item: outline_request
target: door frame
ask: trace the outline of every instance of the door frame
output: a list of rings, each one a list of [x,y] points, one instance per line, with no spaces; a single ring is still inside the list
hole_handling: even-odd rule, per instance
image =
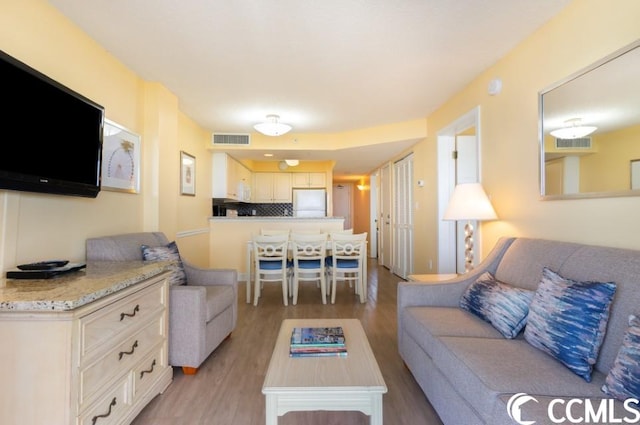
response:
[[[451,154],[455,147],[455,141],[456,135],[472,127],[476,127],[476,135],[478,176],[481,176],[480,161],[481,132],[480,121],[480,106],[477,106],[457,119],[437,133],[437,157],[438,165],[437,169],[438,181],[438,273],[457,273],[457,254],[458,248],[456,226],[456,221],[444,221],[443,216],[456,183],[456,175],[455,164],[452,160]],[[477,228],[474,237],[479,244],[479,233]]]

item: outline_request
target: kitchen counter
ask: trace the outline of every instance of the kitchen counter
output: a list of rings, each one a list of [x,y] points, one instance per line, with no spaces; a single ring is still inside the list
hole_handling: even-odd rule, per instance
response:
[[[65,311],[72,310],[150,278],[168,269],[170,262],[160,262],[152,263],[139,261],[129,262],[102,262],[88,263],[86,269],[48,279],[0,279],[0,311]]]
[[[326,217],[308,218],[285,216],[244,216],[238,217],[223,216],[210,218],[210,266],[214,268],[230,268],[238,271],[238,279],[245,282],[248,276],[247,263],[247,243],[251,240],[252,236],[260,233],[261,229],[299,231],[319,231],[326,232],[344,229],[344,217]]]

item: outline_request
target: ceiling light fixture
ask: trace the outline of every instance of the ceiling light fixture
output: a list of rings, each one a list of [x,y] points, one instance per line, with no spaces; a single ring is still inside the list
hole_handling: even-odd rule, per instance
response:
[[[270,136],[278,136],[283,135],[291,130],[293,128],[289,125],[285,124],[279,122],[279,115],[271,114],[266,116],[267,121],[265,122],[254,125],[255,130],[265,135]]]
[[[581,118],[574,118],[565,121],[565,127],[555,130],[551,131],[550,134],[555,137],[561,139],[575,139],[585,137],[598,129],[594,126],[581,126]]]
[[[299,164],[299,160],[295,159],[286,159],[285,162],[288,166],[292,166],[292,167],[300,165]]]

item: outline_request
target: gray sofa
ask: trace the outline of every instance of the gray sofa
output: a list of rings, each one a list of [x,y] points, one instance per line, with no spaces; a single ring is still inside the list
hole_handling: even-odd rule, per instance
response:
[[[195,374],[202,363],[235,328],[237,319],[237,271],[229,269],[206,269],[197,267],[181,258],[187,281],[187,285],[174,285],[170,286],[169,305],[169,363],[173,366],[181,366],[185,374]],[[141,245],[152,247],[166,246],[169,242],[164,234],[159,232],[141,232],[86,239],[86,253],[87,261],[124,261],[143,260]]]
[[[551,403],[555,420],[566,416],[566,402],[573,398],[590,399],[595,403],[612,398],[601,391],[606,375],[613,365],[626,330],[629,314],[640,314],[640,251],[593,246],[548,240],[521,238],[502,238],[482,263],[471,272],[442,283],[399,282],[397,304],[399,353],[444,423],[454,425],[534,423],[538,425],[552,423],[547,409]],[[617,287],[611,306],[608,325],[590,383],[575,374],[554,358],[529,344],[522,334],[513,339],[505,339],[491,324],[460,308],[459,301],[465,289],[487,270],[499,280],[514,286],[536,290],[545,266],[570,279],[585,281],[613,281]],[[508,412],[507,403],[517,393],[528,394],[537,400],[522,404],[520,421]],[[569,403],[572,418],[584,417],[585,402]],[[618,400],[612,402],[618,418],[629,417]],[[563,402],[552,402],[559,398]]]

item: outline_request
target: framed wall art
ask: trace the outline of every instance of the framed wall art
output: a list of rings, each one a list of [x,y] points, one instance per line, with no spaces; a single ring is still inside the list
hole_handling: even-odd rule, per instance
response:
[[[195,157],[181,150],[180,155],[180,187],[181,195],[195,196],[195,188],[196,166]]]
[[[140,153],[141,145],[140,136],[123,127],[109,120],[105,120],[104,127],[102,161],[102,176],[101,183],[102,189],[113,191],[117,191],[131,193],[139,193],[140,183]]]

